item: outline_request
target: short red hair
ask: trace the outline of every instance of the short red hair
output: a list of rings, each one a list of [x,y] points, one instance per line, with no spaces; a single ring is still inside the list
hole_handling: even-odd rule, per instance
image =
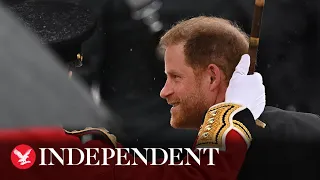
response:
[[[179,43],[184,43],[184,53],[188,64],[195,70],[205,68],[210,64],[216,64],[226,75],[227,79],[231,78],[232,74],[242,55],[248,52],[249,44],[249,39],[246,33],[245,33],[235,24],[228,20],[220,18],[200,16],[179,22],[164,34],[160,40],[160,47],[165,49],[167,46],[181,44]]]

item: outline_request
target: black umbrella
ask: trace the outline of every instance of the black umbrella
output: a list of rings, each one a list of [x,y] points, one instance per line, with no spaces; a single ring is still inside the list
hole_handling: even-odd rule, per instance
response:
[[[95,104],[86,86],[76,77],[69,79],[67,69],[49,50],[39,43],[39,39],[28,30],[27,30],[17,21],[17,17],[12,14],[7,8],[0,4],[0,101],[0,128],[11,128],[35,126],[42,126],[59,125],[70,128],[95,127],[104,127],[114,132],[119,135],[123,133],[119,128],[120,122],[113,113],[104,106]]]

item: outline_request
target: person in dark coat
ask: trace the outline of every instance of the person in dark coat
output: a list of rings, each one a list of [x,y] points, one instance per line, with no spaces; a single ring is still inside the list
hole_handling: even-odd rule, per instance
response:
[[[259,124],[261,128],[253,135],[254,137],[251,146],[248,151],[247,155],[239,175],[238,180],[255,179],[267,180],[276,179],[289,179],[293,180],[306,179],[315,180],[320,178],[320,174],[319,170],[320,164],[320,157],[318,152],[320,151],[320,117],[315,114],[288,111],[270,106],[266,106],[265,110],[259,118],[259,122],[264,122]]]

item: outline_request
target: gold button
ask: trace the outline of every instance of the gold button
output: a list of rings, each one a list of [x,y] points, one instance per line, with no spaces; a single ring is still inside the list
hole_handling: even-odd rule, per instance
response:
[[[213,116],[216,116],[217,111],[215,110],[213,110],[209,113]]]
[[[208,122],[210,124],[212,124],[214,121],[213,117],[212,119],[211,117]]]
[[[207,126],[206,127],[206,131],[209,131],[213,128],[209,125]]]

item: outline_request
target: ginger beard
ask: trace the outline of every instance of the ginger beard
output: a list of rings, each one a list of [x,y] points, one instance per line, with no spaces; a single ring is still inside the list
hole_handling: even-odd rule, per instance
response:
[[[177,104],[171,108],[171,118],[170,123],[173,128],[190,128],[192,129],[197,128],[201,125],[206,112],[207,111],[208,103],[205,97],[205,93],[201,90],[201,85],[199,82],[195,81],[196,85],[192,86],[189,86],[188,90],[184,91],[187,93],[183,96],[177,97],[171,97],[169,101],[172,102],[177,102]]]

